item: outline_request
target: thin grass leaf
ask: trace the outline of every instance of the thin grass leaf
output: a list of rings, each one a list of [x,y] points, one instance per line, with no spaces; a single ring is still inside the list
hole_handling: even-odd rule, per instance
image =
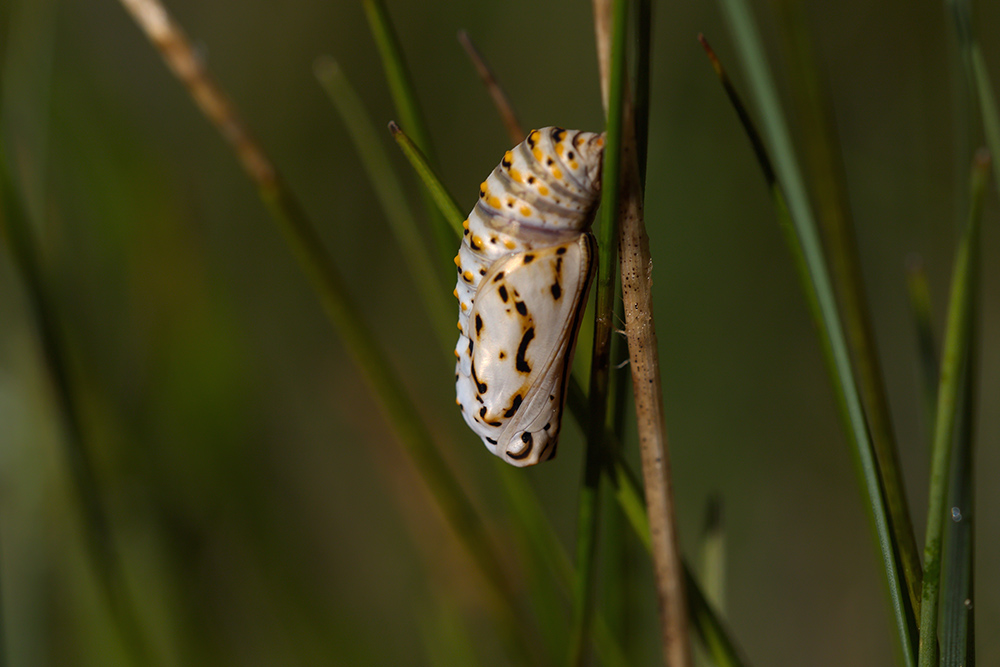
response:
[[[382,0],[363,0],[363,6],[382,61],[384,72],[395,107],[402,124],[410,134],[415,144],[433,161],[430,138],[404,55],[387,10]],[[425,196],[424,203],[429,224],[439,253],[447,253],[451,251],[449,234],[446,223],[439,214],[435,204],[430,198]]]
[[[488,63],[477,48],[465,30],[459,30],[458,39],[472,62],[477,72],[490,95],[496,109],[512,143],[517,144],[524,140],[526,134],[506,93]]]
[[[120,0],[162,55],[169,66],[189,89],[196,103],[231,145],[305,274],[316,291],[326,312],[399,439],[413,459],[455,533],[483,574],[489,586],[496,616],[505,639],[521,659],[531,663],[539,661],[530,630],[519,623],[518,596],[482,519],[437,449],[434,439],[409,395],[400,383],[350,295],[336,266],[324,247],[314,227],[270,160],[249,133],[244,122],[192,50],[187,39],[157,0]]]
[[[793,99],[798,112],[796,116],[802,126],[802,147],[811,176],[818,221],[824,233],[825,247],[830,264],[833,286],[838,299],[860,393],[877,462],[897,552],[914,617],[919,615],[922,568],[899,460],[898,446],[895,435],[868,302],[864,286],[861,263],[847,189],[845,170],[839,149],[839,141],[827,84],[817,65],[813,39],[807,27],[803,4],[790,0],[778,3],[793,77]]]
[[[706,598],[716,610],[722,611],[724,607],[725,592],[726,548],[725,530],[723,524],[721,499],[716,496],[711,496],[708,502],[701,541],[701,579]]]
[[[914,664],[914,642],[908,620],[911,614],[908,597],[896,565],[896,549],[863,409],[850,361],[849,352],[804,182],[798,166],[788,129],[753,16],[744,0],[721,0],[722,9],[746,68],[775,161],[776,171],[780,187],[772,186],[772,196],[787,194],[787,207],[776,202],[780,218],[788,213],[794,230],[791,247],[802,285],[819,326],[820,340],[841,415],[845,422],[851,447],[855,455],[882,559],[898,642],[906,665]]]
[[[453,309],[445,291],[441,288],[440,273],[432,263],[430,253],[407,203],[402,185],[391,165],[381,139],[355,90],[334,59],[323,56],[314,63],[315,73],[340,115],[346,126],[399,246],[425,306],[429,320],[450,353],[453,327],[448,324],[453,318]]]
[[[448,192],[438,178],[426,157],[420,149],[394,121],[389,121],[389,130],[418,175],[441,213],[453,232],[457,234],[460,241],[464,233],[463,222],[466,218],[454,199]],[[450,243],[454,243],[454,236],[449,236]]]
[[[595,607],[596,581],[595,561],[600,520],[600,490],[602,463],[605,457],[603,437],[608,411],[607,401],[610,372],[611,339],[616,288],[618,214],[619,206],[620,154],[611,152],[610,146],[605,153],[602,170],[602,202],[597,238],[600,251],[595,289],[594,328],[588,396],[588,420],[585,425],[586,440],[583,477],[578,498],[576,556],[573,620],[568,665],[582,665],[586,658],[585,651],[591,616]],[[610,39],[611,78],[625,79],[626,23],[614,23],[627,15],[628,3],[623,0],[620,4],[621,16],[615,14],[612,21],[613,31],[597,38]],[[623,91],[621,80],[608,83],[611,93],[607,133],[620,139],[614,146],[621,146],[624,97],[615,98],[614,86],[619,85],[619,96]],[[611,39],[611,35],[618,36],[619,31],[622,39]],[[595,3],[596,12],[601,3]]]
[[[972,174],[972,193],[968,219],[957,248],[953,271],[941,367],[931,464],[927,523],[924,553],[924,577],[920,626],[919,667],[930,667],[938,663],[938,646],[937,629],[939,613],[942,537],[946,516],[950,471],[958,417],[965,409],[959,402],[965,383],[965,377],[970,371],[968,363],[973,333],[974,302],[978,288],[979,232],[983,200],[990,168],[989,156],[984,150],[977,154]]]
[[[986,140],[986,145],[993,156],[1000,155],[1000,113],[984,57],[973,27],[971,5],[970,0],[945,0],[952,16],[956,32],[960,52],[969,79],[970,87],[978,102]],[[1000,190],[1000,170],[994,169],[995,186]]]
[[[917,337],[919,362],[921,374],[924,403],[924,420],[928,430],[928,441],[933,439],[934,422],[937,399],[938,373],[938,358],[934,339],[930,293],[926,275],[921,258],[913,255],[907,263],[907,286],[910,305]]]
[[[956,423],[955,448],[949,484],[948,517],[944,533],[942,558],[941,643],[941,667],[964,667],[975,664],[973,587],[974,553],[974,520],[973,435],[976,375],[975,351],[976,345],[974,341],[959,403],[962,407]],[[977,319],[974,313],[973,322]]]
[[[100,492],[100,483],[91,452],[94,446],[83,426],[80,403],[80,385],[70,366],[65,333],[58,318],[56,302],[41,263],[32,227],[22,199],[9,170],[10,156],[0,131],[0,235],[22,280],[40,341],[42,356],[53,387],[55,401],[63,429],[62,441],[75,494],[81,509],[85,547],[127,653],[136,664],[158,664],[152,655],[145,629],[140,626],[137,606],[129,589],[120,553],[116,545],[110,519]]]

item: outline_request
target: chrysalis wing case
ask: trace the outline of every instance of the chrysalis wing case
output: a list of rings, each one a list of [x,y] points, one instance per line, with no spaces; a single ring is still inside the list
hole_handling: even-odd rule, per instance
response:
[[[597,246],[589,230],[599,198],[604,135],[552,127],[531,131],[525,141],[507,153],[480,188],[479,200],[464,224],[464,238],[455,260],[459,276],[455,294],[460,303],[456,357],[456,400],[468,425],[495,455],[515,466],[530,466],[554,457],[577,334],[596,266]]]

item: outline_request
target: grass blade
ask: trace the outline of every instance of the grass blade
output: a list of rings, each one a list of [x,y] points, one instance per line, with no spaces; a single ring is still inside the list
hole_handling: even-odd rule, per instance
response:
[[[824,233],[825,246],[830,263],[833,285],[838,298],[863,405],[877,462],[897,552],[914,617],[919,616],[922,569],[899,460],[898,446],[894,432],[883,374],[877,350],[874,328],[865,291],[856,235],[848,196],[845,170],[839,150],[839,141],[827,84],[818,67],[802,4],[793,2],[778,3],[785,25],[784,33],[793,77],[793,98],[798,109],[797,117],[803,125],[803,151],[811,174],[818,221]]]
[[[962,408],[956,424],[955,449],[949,484],[948,515],[943,541],[942,561],[941,644],[941,667],[963,667],[974,664],[973,617],[974,519],[973,436],[976,373],[967,372],[959,401]],[[970,370],[975,367],[975,343],[968,366]]]
[[[511,103],[506,93],[496,77],[492,69],[474,44],[466,31],[460,30],[457,38],[465,50],[491,97],[511,141],[515,145],[523,141],[526,135],[519,121]]]
[[[917,337],[919,362],[922,381],[925,423],[929,433],[928,441],[933,439],[933,425],[937,400],[938,370],[938,358],[934,339],[930,293],[926,275],[920,256],[912,256],[908,263],[907,270],[907,289]]]
[[[582,665],[585,660],[585,649],[596,596],[595,566],[600,518],[600,486],[605,443],[603,439],[608,413],[607,405],[610,371],[611,339],[616,282],[620,155],[607,149],[604,157],[602,179],[602,202],[597,238],[600,251],[595,289],[594,328],[589,384],[584,467],[577,508],[576,567],[574,585],[574,602],[569,665]],[[600,48],[610,53],[610,76],[620,80],[607,83],[613,96],[616,84],[621,94],[625,71],[626,23],[628,2],[620,1],[611,22],[612,32],[597,35],[611,43]],[[621,146],[624,97],[610,97],[607,133],[620,139],[614,146]],[[595,3],[595,12],[608,10],[613,6],[606,3]]]
[[[743,0],[722,0],[722,8],[747,69],[776,158],[776,170],[772,168],[763,144],[745,111],[739,112],[771,191],[780,222],[784,228],[810,309],[817,323],[823,355],[829,371],[840,411],[857,462],[882,558],[897,636],[905,664],[913,664],[914,645],[909,620],[909,600],[904,591],[896,565],[894,544],[867,425],[850,362],[849,354],[804,183],[798,167],[788,130],[753,17]],[[743,105],[724,76],[727,92],[738,108]],[[723,76],[715,59],[716,72]]]
[[[453,232],[461,239],[465,231],[463,224],[466,218],[454,199],[445,188],[434,172],[428,160],[421,150],[395,122],[391,121],[388,126],[392,135],[417,173],[441,213]],[[449,236],[450,243],[454,244],[454,236]]]
[[[716,495],[709,499],[702,538],[701,555],[701,571],[706,599],[719,611],[724,610],[726,557],[726,544],[721,501]]]
[[[960,52],[969,80],[970,87],[978,103],[986,141],[986,145],[993,156],[1000,155],[1000,113],[983,54],[972,24],[971,3],[967,0],[946,0],[946,5],[950,10],[956,32]],[[993,172],[996,187],[1000,190],[1000,169]]]
[[[395,237],[400,247],[428,313],[429,318],[439,337],[446,342],[447,349],[452,348],[453,327],[448,324],[454,318],[452,304],[447,300],[429,251],[406,201],[402,185],[390,163],[381,141],[381,136],[376,130],[359,97],[335,61],[327,56],[316,61],[315,68],[316,75],[337,109],[349,132]]]
[[[979,233],[982,205],[990,168],[989,154],[982,150],[977,156],[972,175],[972,194],[968,220],[958,245],[953,272],[940,376],[931,463],[928,512],[924,554],[924,577],[920,623],[919,667],[930,667],[938,662],[937,628],[939,609],[942,538],[944,526],[956,422],[962,409],[959,402],[966,374],[970,373],[968,362],[971,344],[974,301],[978,287]]]
[[[399,117],[403,125],[411,135],[414,142],[425,154],[432,157],[430,137],[405,60],[400,44],[388,13],[382,0],[363,0],[364,9],[383,64],[384,73]],[[425,197],[424,202],[427,216],[438,251],[446,254],[452,252],[451,239],[446,223],[439,214],[435,204],[429,197]]]
[[[91,452],[94,446],[83,426],[80,401],[80,387],[70,365],[65,334],[58,317],[56,302],[41,263],[31,223],[23,200],[10,171],[7,147],[0,131],[0,235],[22,280],[40,341],[42,357],[52,384],[54,398],[63,429],[63,441],[69,472],[82,515],[85,547],[127,653],[136,664],[156,664],[143,629],[139,623],[138,611],[129,589],[120,554],[116,545],[110,519],[100,492],[100,483]],[[0,623],[0,664],[7,658],[3,650],[3,625]]]
[[[279,175],[273,164],[249,133],[242,119],[210,76],[202,61],[195,56],[186,37],[157,0],[120,0],[165,59],[168,65],[189,89],[197,104],[230,143],[319,298],[326,312],[399,439],[414,461],[457,536],[483,574],[492,594],[495,611],[506,639],[523,660],[533,662],[537,659],[534,646],[518,620],[518,594],[498,556],[485,524],[437,449],[433,438],[414,403],[401,384],[362,318],[361,312],[347,292],[343,280],[310,221]]]

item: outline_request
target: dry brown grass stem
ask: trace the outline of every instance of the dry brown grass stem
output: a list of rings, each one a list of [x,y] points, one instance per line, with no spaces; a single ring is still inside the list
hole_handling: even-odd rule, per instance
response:
[[[257,186],[269,190],[273,188],[277,177],[274,167],[251,136],[246,126],[226,96],[215,82],[178,24],[172,20],[166,10],[158,0],[120,0],[161,54],[168,66],[187,88],[198,106],[232,146],[241,164]]]
[[[652,284],[652,263],[643,215],[643,195],[638,162],[633,109],[626,78],[622,83],[623,117],[619,211],[619,249],[626,332],[635,400],[648,517],[650,528],[665,661],[671,667],[690,667],[692,662],[683,571],[676,530],[657,341],[653,313]],[[602,95],[606,112],[610,106],[613,26],[611,0],[594,0],[594,7]]]
[[[525,139],[526,134],[503,87],[501,86],[492,69],[477,48],[465,30],[459,30],[458,39],[468,55],[490,95],[513,144],[521,143]]]

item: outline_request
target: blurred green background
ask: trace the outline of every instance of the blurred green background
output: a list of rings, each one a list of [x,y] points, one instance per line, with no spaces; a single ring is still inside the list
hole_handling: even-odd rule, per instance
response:
[[[483,585],[436,508],[234,157],[120,5],[112,0],[5,0],[3,132],[33,222],[84,401],[83,421],[144,632],[164,664],[414,665],[434,663],[439,637],[465,633],[484,665],[506,663],[484,604]],[[880,564],[811,323],[754,157],[695,37],[704,32],[741,87],[740,66],[715,3],[656,6],[647,208],[664,387],[682,545],[694,557],[707,499],[717,493],[725,507],[728,568],[726,618],[755,665],[875,665],[893,662],[894,642]],[[312,72],[319,54],[336,57],[380,127],[395,116],[360,2],[170,0],[175,15],[314,219],[390,360],[484,512],[498,519],[504,561],[517,562],[488,454],[454,409],[451,362],[439,347],[353,146]],[[923,532],[928,445],[904,266],[914,252],[926,263],[940,333],[958,221],[965,216],[968,164],[978,133],[955,53],[952,25],[942,3],[844,1],[806,5],[816,49],[830,84],[866,280],[920,544]],[[61,423],[22,281],[5,251],[0,254],[0,591],[9,665],[107,665],[127,660],[84,546],[80,507],[69,477]],[[464,3],[388,2],[413,73],[446,184],[465,209],[510,142],[454,34],[465,27],[497,71],[527,127],[603,128],[590,3],[544,2]],[[994,191],[985,211],[978,448],[976,618],[980,665],[1000,663],[1000,488],[993,482],[1000,465],[1000,374],[997,205]],[[579,428],[568,418],[557,461],[524,471],[565,544],[572,550],[582,451]],[[658,661],[655,601],[647,560],[636,556],[629,642],[639,665]],[[1000,71],[1000,5],[979,1],[976,23],[993,77]],[[780,30],[772,4],[756,2],[779,81],[785,81]],[[385,143],[419,207],[418,187],[386,132]]]

